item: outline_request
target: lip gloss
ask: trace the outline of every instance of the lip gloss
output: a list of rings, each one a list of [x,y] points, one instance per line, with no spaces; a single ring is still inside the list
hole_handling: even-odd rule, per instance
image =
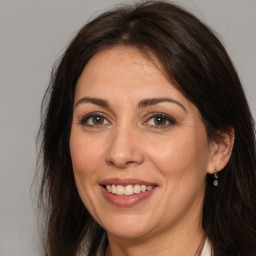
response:
[[[157,186],[158,185],[151,182],[150,182],[138,179],[130,178],[121,178],[123,179],[117,178],[111,178],[103,180],[100,183],[100,187],[103,194],[106,200],[111,203],[117,206],[124,207],[129,207],[137,204],[143,200],[147,198],[153,193],[154,193]],[[120,185],[124,186],[131,185],[133,186],[138,185],[152,186],[152,190],[146,190],[145,192],[135,193],[131,195],[118,195],[107,191],[106,186],[107,185]]]
[[[155,186],[157,185],[151,182],[146,181],[138,179],[130,178],[121,179],[119,178],[109,178],[109,179],[102,180],[100,184],[103,185],[124,185],[122,186],[131,185],[137,185],[135,184],[150,186]]]

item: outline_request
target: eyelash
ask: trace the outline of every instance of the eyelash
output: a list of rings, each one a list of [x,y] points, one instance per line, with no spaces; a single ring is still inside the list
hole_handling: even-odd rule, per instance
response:
[[[148,121],[144,122],[150,127],[158,129],[164,129],[169,127],[175,124],[176,124],[176,120],[172,117],[163,113],[151,113],[151,116],[146,120]],[[148,120],[153,120],[157,118],[162,118],[163,120],[168,122],[168,124],[160,125],[155,125],[157,124],[153,125],[147,124],[150,121]]]
[[[152,115],[142,124],[151,128],[160,129],[168,128],[169,127],[175,124],[176,124],[176,120],[172,117],[163,113],[153,113],[149,114]],[[102,113],[98,112],[94,112],[82,117],[79,121],[79,124],[83,125],[81,126],[86,126],[90,128],[100,128],[104,126],[109,125],[110,122],[108,120],[107,116]],[[89,124],[88,121],[91,118],[95,118],[93,117],[98,117],[103,118],[103,122],[107,121],[108,123],[109,124]],[[168,124],[158,125],[154,124],[154,125],[149,124],[149,121],[157,118],[161,118]]]
[[[104,124],[91,124],[87,123],[89,119],[95,117],[99,117],[104,119],[103,121],[107,120],[108,122],[109,124],[109,122],[106,115],[103,114],[98,112],[94,112],[82,117],[79,121],[79,122],[82,126],[86,126],[90,128],[102,128],[100,127],[107,125],[103,123]]]

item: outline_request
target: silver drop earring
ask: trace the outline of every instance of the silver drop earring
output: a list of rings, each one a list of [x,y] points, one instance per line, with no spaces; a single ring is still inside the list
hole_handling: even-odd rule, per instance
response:
[[[213,184],[216,188],[218,185],[219,184],[217,178],[218,180],[218,172],[216,171],[213,176],[214,176],[215,180],[214,179]]]

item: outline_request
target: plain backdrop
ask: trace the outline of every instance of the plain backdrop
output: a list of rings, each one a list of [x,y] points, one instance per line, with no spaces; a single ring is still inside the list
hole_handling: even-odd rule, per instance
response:
[[[46,88],[48,84],[52,66],[80,27],[89,19],[116,4],[135,1],[115,0],[46,0],[42,1],[28,0],[0,0],[0,122],[0,211],[0,256],[36,256],[41,254],[41,244],[38,234],[36,219],[36,214],[33,208],[35,204],[31,198],[30,187],[34,176],[36,161],[36,145],[35,141],[40,122],[40,105]],[[237,69],[244,86],[254,117],[256,116],[256,0],[177,0],[176,2],[186,7],[212,27],[217,33],[226,47]]]

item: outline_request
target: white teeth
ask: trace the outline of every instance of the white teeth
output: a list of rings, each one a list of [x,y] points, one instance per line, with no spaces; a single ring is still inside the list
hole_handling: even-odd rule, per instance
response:
[[[111,186],[109,185],[107,185],[106,188],[108,192],[109,192],[113,191],[111,190]]]
[[[153,189],[153,186],[149,186],[136,184],[136,185],[132,186],[134,185],[121,186],[123,185],[106,185],[106,187],[107,191],[113,194],[120,195],[126,195],[128,196],[133,194],[137,194],[143,192],[149,191]]]
[[[133,186],[132,185],[128,185],[127,187],[126,185],[124,191],[125,195],[132,195],[134,192]]]
[[[141,187],[141,191],[144,192],[146,191],[146,185],[142,185]]]
[[[141,193],[141,185],[135,185],[134,188],[134,193]]]
[[[121,185],[117,185],[116,188],[116,194],[119,195],[124,195],[124,193],[125,187]]]
[[[116,188],[115,184],[114,186],[113,184],[111,187],[111,192],[112,194],[116,194],[117,193]]]

